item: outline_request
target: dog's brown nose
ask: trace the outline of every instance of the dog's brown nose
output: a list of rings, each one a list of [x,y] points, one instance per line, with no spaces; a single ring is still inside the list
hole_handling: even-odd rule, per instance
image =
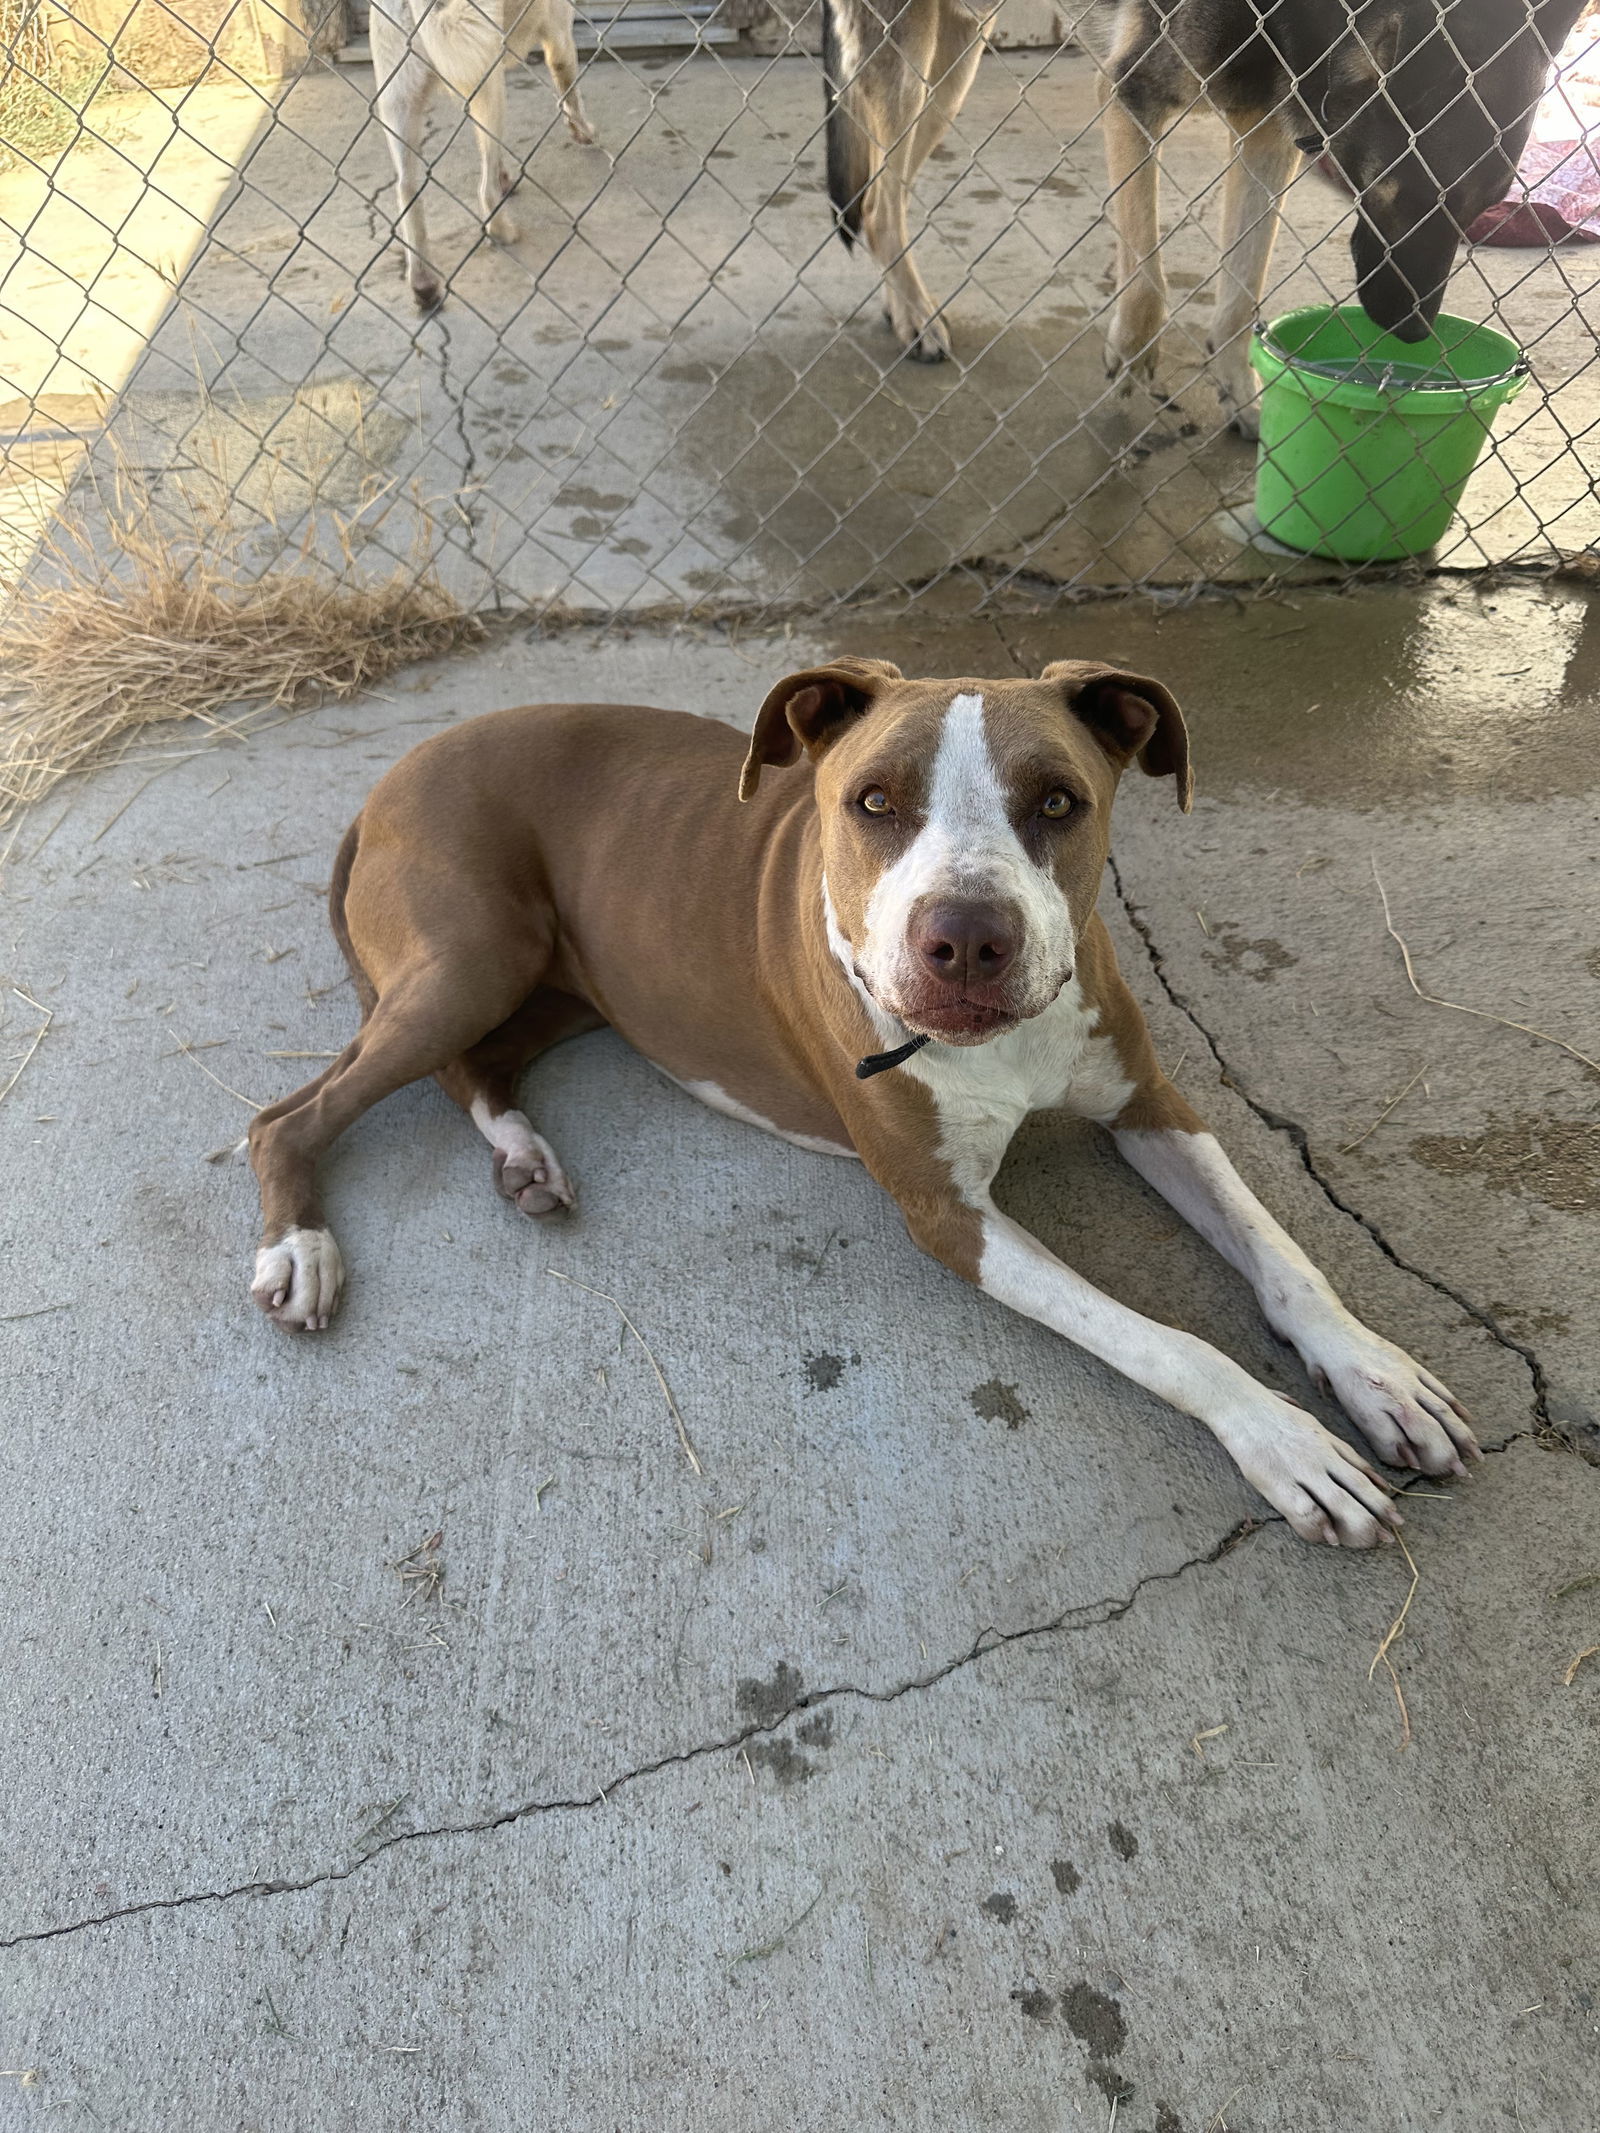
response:
[[[1018,945],[1016,926],[1004,911],[991,904],[943,902],[931,905],[917,917],[911,929],[911,944],[926,972],[959,991],[995,984],[1014,962]]]

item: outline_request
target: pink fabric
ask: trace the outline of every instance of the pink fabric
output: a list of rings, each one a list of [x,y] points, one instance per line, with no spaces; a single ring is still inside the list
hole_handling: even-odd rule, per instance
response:
[[[1543,246],[1570,238],[1600,242],[1600,41],[1594,20],[1580,24],[1559,56],[1553,80],[1539,106],[1530,139],[1520,163],[1514,193],[1479,217],[1468,232],[1470,242],[1501,246]]]
[[[1517,193],[1481,214],[1468,231],[1469,242],[1502,246],[1540,246],[1571,238],[1600,243],[1600,128],[1599,124],[1582,139],[1562,142],[1530,141],[1519,168]]]

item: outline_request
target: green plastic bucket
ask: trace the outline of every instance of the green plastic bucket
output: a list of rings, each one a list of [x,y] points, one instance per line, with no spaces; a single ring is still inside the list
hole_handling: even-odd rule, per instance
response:
[[[1514,342],[1493,329],[1441,313],[1431,334],[1420,342],[1403,342],[1379,330],[1359,306],[1311,307],[1284,314],[1254,336],[1250,361],[1262,380],[1256,508],[1263,533],[1293,549],[1345,561],[1389,560],[1424,552],[1442,537],[1499,409],[1526,384],[1527,366]]]

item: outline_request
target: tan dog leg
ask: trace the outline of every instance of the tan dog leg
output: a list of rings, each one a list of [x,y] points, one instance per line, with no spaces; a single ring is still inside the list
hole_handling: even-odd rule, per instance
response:
[[[1102,121],[1108,172],[1108,209],[1115,231],[1117,296],[1106,343],[1106,372],[1127,392],[1135,382],[1152,384],[1167,311],[1167,293],[1160,253],[1159,186],[1155,140],[1112,93],[1104,101]]]
[[[950,335],[944,320],[933,315],[932,298],[923,284],[910,249],[909,222],[911,191],[918,173],[962,109],[984,53],[989,14],[978,15],[952,0],[939,0],[933,48],[928,60],[925,100],[909,136],[886,158],[881,184],[887,211],[890,201],[897,202],[899,252],[894,266],[886,274],[886,292],[891,324],[915,360],[936,361],[950,353]],[[870,248],[872,227],[863,216]]]
[[[1249,335],[1260,314],[1279,218],[1281,195],[1292,178],[1299,153],[1284,124],[1274,115],[1243,131],[1235,120],[1234,150],[1224,181],[1222,255],[1215,287],[1215,306],[1209,343],[1216,387],[1223,414],[1244,437],[1259,435],[1258,387],[1248,359]]]
[[[951,60],[939,61],[942,45],[953,59],[965,45],[952,26],[963,17],[975,29],[976,21],[952,0],[877,0],[841,15],[840,80],[833,124],[841,128],[851,192],[860,198],[860,235],[883,275],[886,310],[894,334],[914,360],[939,361],[949,353],[949,337],[914,261],[909,226],[909,189],[914,172],[953,114],[953,102],[942,120],[929,116],[932,87],[942,80]]]
[[[595,136],[576,86],[579,69],[573,34],[573,10],[568,0],[548,0],[545,31],[542,40],[545,63],[555,87],[570,137],[578,145],[594,145]]]
[[[519,970],[508,955],[500,969],[484,976],[481,945],[469,943],[460,955],[439,952],[388,981],[359,1035],[326,1072],[294,1094],[258,1113],[249,1130],[251,1159],[261,1188],[264,1234],[252,1284],[253,1299],[278,1324],[310,1331],[326,1328],[343,1287],[343,1263],[323,1214],[317,1179],[318,1160],[335,1139],[367,1109],[407,1084],[447,1067],[499,1026],[536,985],[538,973]],[[475,988],[465,974],[476,967],[480,973]]]

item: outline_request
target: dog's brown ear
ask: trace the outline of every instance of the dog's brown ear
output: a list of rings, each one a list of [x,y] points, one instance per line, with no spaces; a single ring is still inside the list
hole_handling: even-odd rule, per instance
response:
[[[747,800],[756,790],[763,766],[785,767],[797,761],[802,748],[816,760],[847,723],[864,714],[884,684],[904,679],[899,669],[887,661],[848,657],[788,676],[770,692],[757,715],[739,786],[739,800]]]
[[[1061,686],[1070,712],[1084,724],[1120,769],[1136,756],[1147,775],[1175,777],[1179,805],[1184,812],[1192,810],[1193,786],[1187,730],[1180,708],[1168,689],[1154,679],[1092,661],[1061,661],[1044,668],[1041,679]]]

